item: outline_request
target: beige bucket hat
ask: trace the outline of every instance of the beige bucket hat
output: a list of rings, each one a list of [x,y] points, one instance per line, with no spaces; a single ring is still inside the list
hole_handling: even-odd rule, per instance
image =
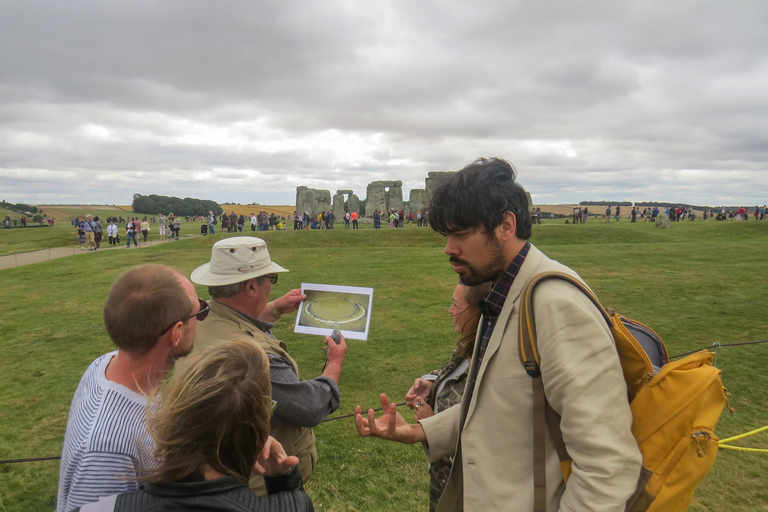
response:
[[[211,262],[202,265],[193,271],[191,275],[191,281],[197,284],[209,286],[220,286],[238,283],[244,281],[269,274],[284,272],[288,272],[288,270],[272,262],[265,241],[257,237],[240,236],[223,239],[213,244]]]

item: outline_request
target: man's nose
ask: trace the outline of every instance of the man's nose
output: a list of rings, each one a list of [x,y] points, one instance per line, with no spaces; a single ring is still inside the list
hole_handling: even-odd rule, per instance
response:
[[[445,254],[449,256],[453,256],[458,254],[458,248],[456,243],[454,239],[449,235],[447,238],[446,245],[444,251]]]

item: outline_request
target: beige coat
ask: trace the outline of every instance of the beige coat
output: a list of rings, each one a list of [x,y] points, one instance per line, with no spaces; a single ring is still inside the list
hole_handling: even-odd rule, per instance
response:
[[[566,487],[562,480],[557,454],[551,439],[547,435],[547,511],[623,511],[626,499],[632,494],[640,471],[641,456],[630,431],[631,415],[626,396],[626,388],[610,332],[601,315],[584,294],[572,285],[558,280],[547,280],[536,287],[533,300],[544,388],[549,402],[562,417],[561,428],[568,451],[574,461],[573,472]],[[533,453],[532,384],[519,359],[518,345],[519,301],[523,285],[535,274],[552,270],[575,273],[532,247],[510,290],[480,366],[473,398],[421,422],[427,436],[429,460],[436,460],[450,453],[457,452],[452,472],[437,511],[512,511],[529,512],[533,510]],[[470,376],[478,362],[473,358]]]

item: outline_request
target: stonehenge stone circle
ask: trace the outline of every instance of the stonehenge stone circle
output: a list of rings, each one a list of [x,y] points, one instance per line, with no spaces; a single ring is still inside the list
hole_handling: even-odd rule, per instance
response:
[[[300,212],[307,212],[312,216],[316,216],[323,211],[333,209],[336,218],[340,219],[345,211],[357,211],[360,216],[371,218],[375,210],[385,213],[392,209],[398,211],[404,207],[403,200],[402,181],[397,180],[369,182],[366,192],[366,204],[365,211],[360,211],[360,199],[351,189],[340,189],[331,197],[330,191],[326,190],[311,189],[305,186],[297,186],[296,203],[296,209]],[[425,179],[425,189],[411,189],[409,199],[409,210],[415,214],[420,209],[427,209],[435,188],[442,180],[457,171],[431,171]],[[526,192],[529,211],[533,209],[533,202],[530,192]],[[347,206],[345,210],[345,194]]]

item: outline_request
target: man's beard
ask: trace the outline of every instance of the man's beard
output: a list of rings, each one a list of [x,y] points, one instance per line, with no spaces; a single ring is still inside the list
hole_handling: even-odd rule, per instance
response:
[[[489,236],[487,245],[491,258],[487,265],[481,268],[476,268],[465,261],[455,257],[450,258],[450,263],[457,263],[466,267],[470,271],[459,275],[460,282],[466,286],[474,286],[497,279],[504,271],[506,267],[505,255],[501,243],[493,236]]]

